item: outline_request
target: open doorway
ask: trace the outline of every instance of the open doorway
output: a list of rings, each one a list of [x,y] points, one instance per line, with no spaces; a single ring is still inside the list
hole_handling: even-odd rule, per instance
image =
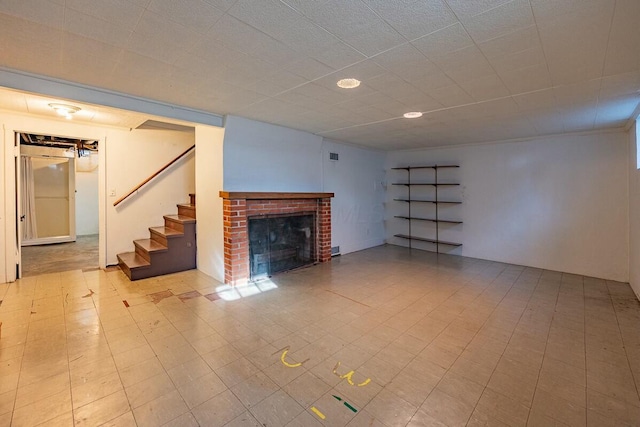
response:
[[[98,218],[99,203],[98,186],[98,141],[86,140],[75,138],[26,133],[16,133],[20,148],[19,177],[17,184],[20,251],[19,277],[81,269],[90,269],[99,267],[98,246],[99,223]]]

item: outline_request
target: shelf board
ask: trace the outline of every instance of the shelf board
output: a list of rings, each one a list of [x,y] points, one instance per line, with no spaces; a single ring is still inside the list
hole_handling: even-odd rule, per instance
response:
[[[462,221],[445,220],[439,219],[438,220],[431,218],[417,217],[399,216],[395,216],[395,218],[410,220],[416,220],[434,222],[439,223],[462,224]]]
[[[431,186],[458,186],[461,184],[457,183],[392,183],[392,185],[411,186],[426,186],[424,185]]]
[[[462,243],[458,243],[440,240],[430,239],[415,236],[411,236],[403,234],[395,234],[394,237],[397,237],[409,240],[413,240],[420,241],[437,244],[442,244],[450,246],[462,246]]]
[[[390,168],[393,170],[404,170],[423,169],[433,169],[454,168],[458,168],[461,166],[457,165],[431,165],[429,166],[417,166],[399,167]]]
[[[442,201],[428,200],[408,199],[403,199],[397,198],[392,200],[395,200],[393,201],[410,202],[428,203],[441,204],[462,204],[462,202],[456,201]]]

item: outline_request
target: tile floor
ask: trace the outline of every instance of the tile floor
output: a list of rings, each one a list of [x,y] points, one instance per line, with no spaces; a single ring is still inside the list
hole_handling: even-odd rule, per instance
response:
[[[281,275],[254,286],[228,290],[201,273],[192,271],[132,283],[119,271],[74,271],[36,276],[0,286],[2,333],[0,340],[0,425],[36,425],[59,426],[323,426],[583,426],[640,426],[640,305],[628,284],[461,257],[450,257],[385,245],[338,258],[331,263]]]

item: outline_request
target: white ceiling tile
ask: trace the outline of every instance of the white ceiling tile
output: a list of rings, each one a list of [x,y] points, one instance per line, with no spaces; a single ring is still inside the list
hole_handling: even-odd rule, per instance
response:
[[[460,86],[476,101],[483,101],[503,97],[509,95],[509,91],[497,75],[490,75],[481,78],[460,83]]]
[[[512,95],[518,94],[550,88],[552,84],[551,78],[545,64],[541,64],[519,69],[501,72],[498,74]]]
[[[446,0],[449,5],[458,17],[460,19],[466,19],[512,1],[513,0],[475,0],[471,1],[467,0]]]
[[[489,61],[497,73],[505,72],[534,66],[537,65],[543,65],[546,69],[546,58],[540,45],[526,50],[498,57],[490,58]]]
[[[233,4],[235,4],[236,0],[204,0],[208,3],[220,9],[225,11],[229,9]],[[150,0],[141,0],[141,1],[145,2],[144,1],[148,2]]]
[[[596,104],[598,98],[601,84],[600,79],[587,81],[574,84],[555,87],[553,89],[558,105],[565,109],[569,108],[572,105],[581,105],[587,103]]]
[[[0,13],[4,13],[12,16],[36,23],[44,24],[49,27],[56,28],[62,28],[63,24],[64,10],[63,6],[59,3],[47,0],[39,1],[35,4],[24,0],[2,0],[0,3]],[[22,31],[31,31],[30,27],[25,27]]]
[[[616,3],[612,27],[608,41],[608,46],[604,71],[604,75],[611,75],[624,73],[634,71],[640,71],[640,1],[634,0],[617,0]],[[637,54],[628,54],[633,51]]]
[[[563,118],[563,124],[566,132],[586,131],[594,129],[597,110],[597,103],[591,103],[589,104],[583,104],[576,108],[576,107],[564,109],[560,112]]]
[[[484,56],[476,46],[472,46],[467,48],[453,52],[443,56],[432,59],[449,77],[458,83],[489,76],[495,74],[495,72]]]
[[[63,31],[57,28],[49,27],[43,24],[38,26],[39,31],[24,31],[25,28],[29,28],[32,22],[2,13],[0,17],[0,52],[0,65],[33,73],[41,73],[46,69],[47,75],[62,78],[60,57],[62,46]]]
[[[638,93],[640,90],[640,71],[627,73],[602,78],[600,88],[600,97],[615,97],[634,94]]]
[[[126,0],[65,0],[66,8],[70,8],[88,15],[96,17],[108,22],[112,22],[123,28],[133,28],[139,20],[145,9]]]
[[[223,15],[224,11],[215,7],[203,0],[151,0],[148,9],[164,17],[181,24],[188,22],[190,29],[195,31],[204,32],[214,25]]]
[[[459,50],[473,46],[474,42],[460,23],[457,23],[446,28],[411,42],[414,46],[422,52],[429,58],[438,57],[443,56],[451,52]]]
[[[555,95],[553,89],[545,89],[543,90],[535,91],[518,95],[515,95],[511,98],[518,104],[520,111],[528,112],[538,110],[553,110],[557,108],[557,104]]]
[[[530,0],[531,7],[537,20],[546,20],[553,19],[562,20],[568,15],[573,15],[579,12],[585,12],[592,15],[605,13],[612,7],[614,2],[610,0],[565,0],[561,1],[553,0]]]
[[[515,0],[463,21],[465,28],[474,41],[477,43],[499,37],[530,26],[534,23],[533,15],[528,0]]]
[[[533,25],[515,31],[506,35],[485,41],[478,44],[481,50],[489,59],[512,54],[535,48],[541,47],[541,43],[538,34],[538,30],[537,26]]]
[[[339,40],[325,30],[315,25],[282,2],[275,0],[238,0],[228,13],[240,20],[258,29],[290,47],[307,55],[312,55],[325,50]]]
[[[143,15],[130,38],[127,47],[130,50],[139,54],[168,63],[173,63],[177,61],[184,50],[187,50],[198,42],[201,37],[199,34],[180,24],[170,21],[165,18],[147,10]]]
[[[364,60],[367,57],[350,46],[340,41],[333,44],[326,49],[317,53],[311,55],[312,57],[334,69],[340,69]]]
[[[270,36],[229,15],[225,15],[208,31],[204,39],[194,47],[193,51],[202,52],[209,54],[214,53],[219,50],[221,45],[251,55],[280,66],[285,66],[295,60],[305,56],[295,51],[281,42],[274,39]]]
[[[120,59],[122,53],[122,49],[89,38],[67,33],[63,37],[64,48],[62,51],[61,63],[63,72],[73,81],[88,85],[94,85],[98,86],[104,79],[110,79],[113,70]]]
[[[428,95],[446,107],[451,107],[473,103],[475,100],[458,85],[453,85],[433,90],[428,92]]]
[[[397,1],[379,0],[365,0],[363,1],[399,33],[409,40],[417,38],[436,31],[456,22],[457,18],[445,5],[444,0],[401,0]]]
[[[117,23],[108,22],[92,16],[70,9],[66,9],[64,28],[67,32],[96,40],[111,45],[124,47],[127,43],[129,38],[133,31],[133,27],[128,28],[119,27]]]

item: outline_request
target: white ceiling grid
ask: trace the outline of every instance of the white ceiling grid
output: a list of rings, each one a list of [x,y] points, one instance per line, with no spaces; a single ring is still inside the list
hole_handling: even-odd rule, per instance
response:
[[[459,144],[624,126],[640,102],[640,0],[61,0],[1,0],[0,7],[0,66],[52,77],[219,114],[233,114],[316,133],[330,138],[381,149],[394,149]],[[361,86],[353,90],[338,89],[335,81],[348,76],[362,80]],[[26,93],[23,100],[0,100],[0,105],[24,112],[28,105]],[[402,119],[403,112],[423,111],[424,117],[413,120]]]

